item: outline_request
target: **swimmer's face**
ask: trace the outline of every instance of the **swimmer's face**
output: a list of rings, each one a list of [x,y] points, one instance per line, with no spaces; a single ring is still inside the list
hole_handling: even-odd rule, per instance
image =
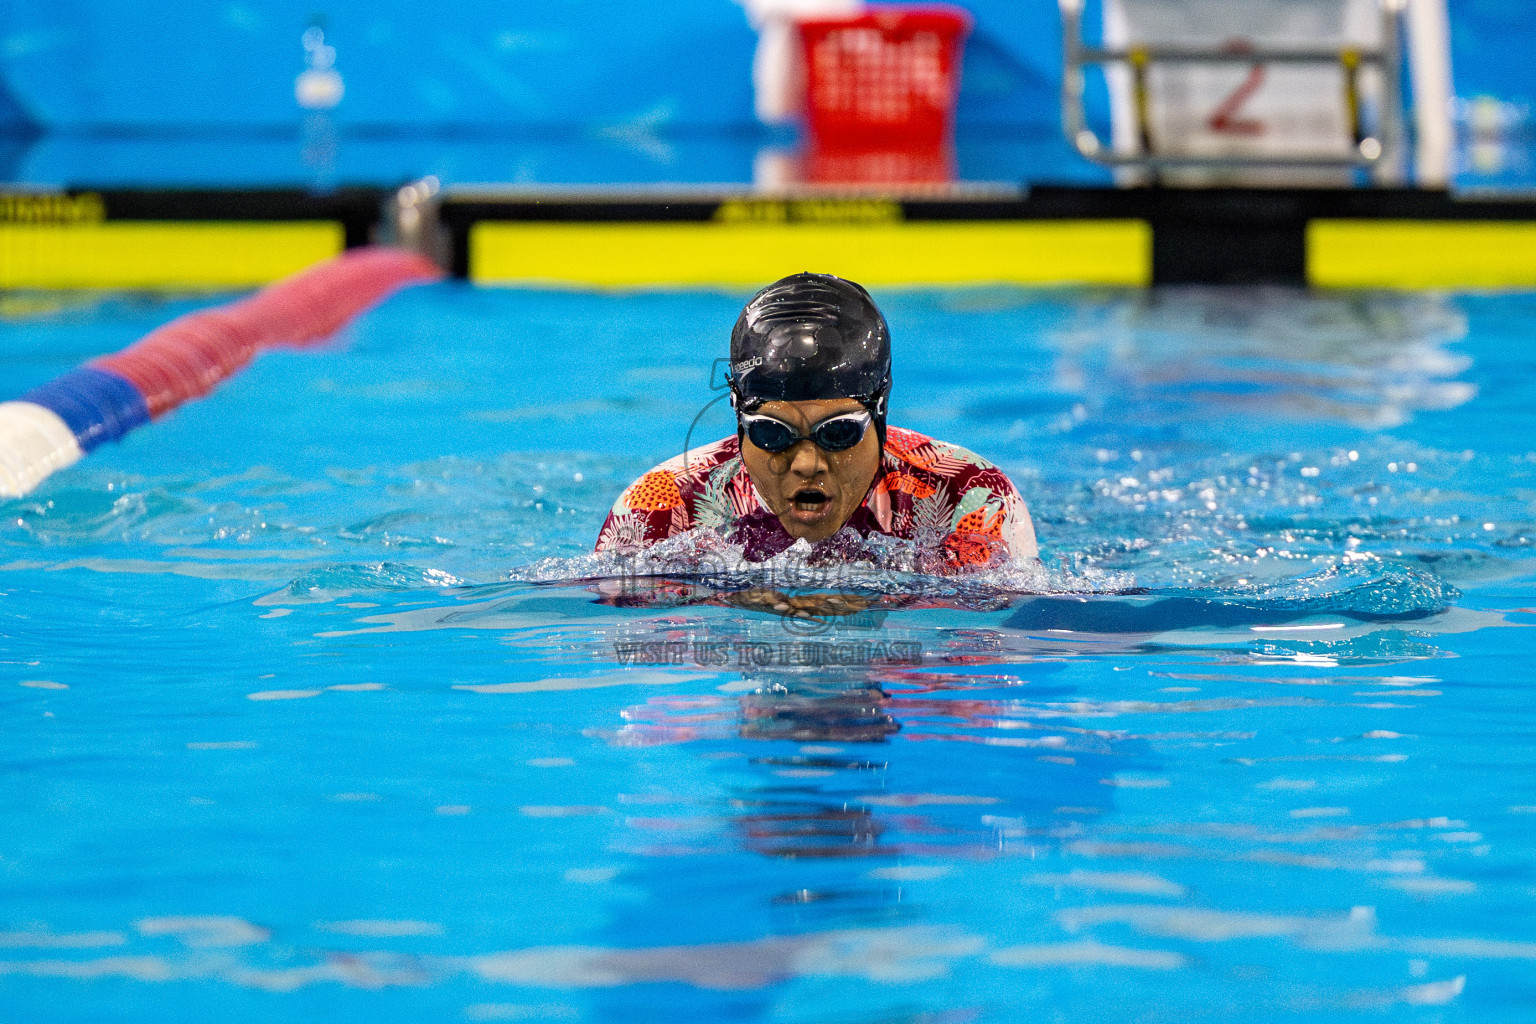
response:
[[[841,452],[829,452],[804,439],[778,455],[754,445],[749,438],[743,440],[742,457],[754,486],[791,536],[815,543],[838,532],[865,498],[879,465],[880,451],[877,431],[871,425],[857,445]],[[766,402],[754,412],[781,421],[806,436],[823,420],[865,408],[853,399]]]

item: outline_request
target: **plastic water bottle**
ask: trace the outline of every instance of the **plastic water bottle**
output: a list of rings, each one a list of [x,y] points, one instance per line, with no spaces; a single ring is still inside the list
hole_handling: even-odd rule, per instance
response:
[[[309,26],[300,39],[305,52],[306,67],[295,80],[295,98],[300,107],[311,110],[327,110],[336,107],[343,98],[345,89],[342,77],[334,68],[336,56],[335,48],[326,43],[324,30],[319,24]]]

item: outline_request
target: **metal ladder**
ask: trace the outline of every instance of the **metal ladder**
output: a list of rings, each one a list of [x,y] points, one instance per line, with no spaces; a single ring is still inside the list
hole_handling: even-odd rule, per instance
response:
[[[1407,0],[1380,0],[1380,43],[1375,47],[1284,46],[1275,48],[1233,43],[1217,48],[1170,45],[1133,45],[1115,49],[1086,46],[1082,38],[1083,0],[1058,0],[1062,19],[1064,63],[1061,97],[1062,128],[1067,138],[1082,156],[1106,166],[1143,169],[1154,174],[1165,169],[1296,168],[1367,169],[1378,182],[1395,177],[1403,146],[1402,71],[1399,55],[1402,39],[1401,20]],[[1245,64],[1256,69],[1268,64],[1333,65],[1342,69],[1344,86],[1342,100],[1354,147],[1350,155],[1183,155],[1160,152],[1152,121],[1148,76],[1155,64]],[[1089,65],[1110,66],[1119,64],[1130,70],[1136,150],[1130,153],[1105,144],[1087,122],[1084,101],[1084,71]],[[1360,83],[1361,71],[1369,65],[1377,68],[1381,77],[1379,112],[1374,125],[1366,126]]]

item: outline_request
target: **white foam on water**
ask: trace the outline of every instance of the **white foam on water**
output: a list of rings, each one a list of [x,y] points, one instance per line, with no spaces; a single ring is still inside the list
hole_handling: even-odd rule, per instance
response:
[[[264,943],[271,937],[268,930],[235,916],[210,915],[206,916],[174,916],[145,918],[135,922],[135,927],[141,936],[150,937],[170,935],[191,947],[232,947]]]
[[[530,681],[489,684],[453,684],[452,689],[485,694],[515,694],[585,690],[631,685],[654,686],[675,685],[713,677],[708,674],[658,671],[654,670],[629,670],[594,676],[570,677],[556,677]]]
[[[895,866],[874,869],[866,873],[865,877],[888,881],[901,881],[906,882],[935,880],[951,873],[951,868],[938,865],[914,865],[910,866]]]
[[[589,988],[651,982],[678,982],[706,989],[754,989],[797,977],[855,977],[891,983],[919,982],[943,975],[954,961],[982,951],[982,939],[943,929],[917,926],[908,928],[856,929],[742,942],[686,946],[616,949],[583,946],[549,947],[490,954],[466,959],[465,966],[485,981],[538,987]]]
[[[1458,997],[1465,990],[1466,976],[1460,975],[1452,979],[1405,987],[1399,990],[1398,997],[1401,1001],[1413,1005],[1427,1005],[1432,1006],[1447,1005]]]
[[[64,960],[58,959],[23,961],[0,960],[0,975],[23,975],[62,978],[81,981],[91,981],[113,977],[146,982],[165,982],[182,978],[202,976],[203,972],[191,972],[186,965],[177,965],[160,956],[123,956],[84,960]]]
[[[576,1007],[559,1004],[476,1003],[465,1007],[464,1013],[467,1019],[479,1021],[504,1020],[580,1020],[581,1014]]]
[[[1058,911],[1057,918],[1070,932],[1108,923],[1126,924],[1144,933],[1203,942],[1214,942],[1258,938],[1284,938],[1312,948],[1361,949],[1377,943],[1374,933],[1376,918],[1372,907],[1357,907],[1345,915],[1286,915],[1147,905],[1107,905]]]
[[[1186,958],[1177,952],[1131,948],[1107,945],[1091,940],[1075,942],[1013,946],[996,951],[987,958],[999,966],[1030,968],[1083,967],[1095,966],[1126,967],[1147,970],[1175,970],[1186,966]]]
[[[1025,876],[1024,883],[1034,885],[1064,887],[1142,895],[1182,897],[1187,891],[1185,887],[1154,874],[1142,872],[1104,872],[1075,869],[1063,874],[1042,874]]]
[[[414,920],[360,919],[322,922],[315,923],[314,927],[318,930],[339,934],[369,937],[437,936],[444,934],[444,927],[438,923]]]
[[[890,807],[945,806],[989,805],[1002,802],[996,797],[956,794],[912,793],[910,794],[887,794],[862,797],[859,802],[872,805]]]
[[[1476,884],[1468,880],[1423,876],[1408,876],[1385,879],[1379,883],[1417,896],[1430,897],[1471,894],[1477,890]]]
[[[363,957],[348,955],[330,957],[320,963],[303,967],[279,969],[244,968],[231,970],[221,975],[224,980],[239,986],[270,992],[287,993],[319,983],[336,983],[350,988],[377,990],[390,987],[429,985],[432,978],[422,970],[412,967],[380,967]]]
[[[607,814],[611,812],[609,808],[599,805],[524,805],[519,808],[519,812],[526,817],[542,818],[581,817]]]
[[[1405,951],[1423,955],[1485,960],[1536,960],[1536,942],[1497,940],[1477,938],[1436,938],[1432,939],[1406,939],[1396,944]]]
[[[0,948],[91,948],[122,945],[127,941],[123,933],[115,931],[97,931],[78,933],[55,933],[46,930],[0,931]]]

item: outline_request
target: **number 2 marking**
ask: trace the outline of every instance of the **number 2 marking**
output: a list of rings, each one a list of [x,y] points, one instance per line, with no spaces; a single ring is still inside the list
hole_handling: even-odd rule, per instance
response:
[[[1213,133],[1230,135],[1255,136],[1263,134],[1266,128],[1262,122],[1254,119],[1242,119],[1237,116],[1243,106],[1263,84],[1265,77],[1265,66],[1255,62],[1246,78],[1220,103],[1207,122],[1207,126]]]

